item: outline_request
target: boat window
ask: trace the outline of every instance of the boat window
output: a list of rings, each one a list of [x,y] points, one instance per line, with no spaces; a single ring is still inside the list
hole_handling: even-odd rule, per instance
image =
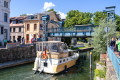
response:
[[[44,67],[47,67],[47,63],[45,61],[44,63]]]
[[[39,51],[39,45],[37,45],[37,51]]]
[[[58,52],[58,44],[56,43],[52,43],[51,46],[51,51],[54,52]]]
[[[61,61],[60,59],[59,63],[63,62]]]
[[[42,43],[40,43],[40,51],[42,51]]]
[[[65,62],[65,59],[62,61]]]

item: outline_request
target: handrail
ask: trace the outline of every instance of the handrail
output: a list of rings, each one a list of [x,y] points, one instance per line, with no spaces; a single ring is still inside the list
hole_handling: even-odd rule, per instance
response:
[[[112,63],[116,73],[119,79],[120,80],[120,60],[116,55],[113,50],[109,47],[107,49],[109,57]]]

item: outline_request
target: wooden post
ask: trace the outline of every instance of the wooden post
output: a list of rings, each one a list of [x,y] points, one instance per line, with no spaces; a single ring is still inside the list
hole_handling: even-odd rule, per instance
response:
[[[90,52],[90,70],[92,70],[92,52]]]

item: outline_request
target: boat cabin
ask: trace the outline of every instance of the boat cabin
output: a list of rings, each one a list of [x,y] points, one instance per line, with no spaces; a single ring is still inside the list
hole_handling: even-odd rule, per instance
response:
[[[46,51],[46,53],[49,59],[50,58],[59,59],[69,57],[67,56],[72,56],[73,54],[72,50],[71,52],[69,52],[66,44],[63,43],[65,42],[57,41],[45,41],[41,42],[37,42],[36,45],[37,53],[37,57],[41,57],[41,55],[39,55],[45,53],[45,49]]]

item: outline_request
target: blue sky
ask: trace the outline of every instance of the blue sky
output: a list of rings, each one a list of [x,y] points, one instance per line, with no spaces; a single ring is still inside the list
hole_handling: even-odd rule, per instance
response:
[[[71,10],[78,10],[82,12],[91,12],[93,13],[97,11],[102,11],[106,8],[104,7],[111,6],[116,6],[116,11],[115,9],[116,14],[120,15],[120,0],[11,0],[11,12],[10,16],[12,17],[19,16],[21,14],[33,14],[42,12],[47,10],[53,8],[59,13],[62,15],[60,16],[64,18],[66,16],[67,12],[69,12]]]

